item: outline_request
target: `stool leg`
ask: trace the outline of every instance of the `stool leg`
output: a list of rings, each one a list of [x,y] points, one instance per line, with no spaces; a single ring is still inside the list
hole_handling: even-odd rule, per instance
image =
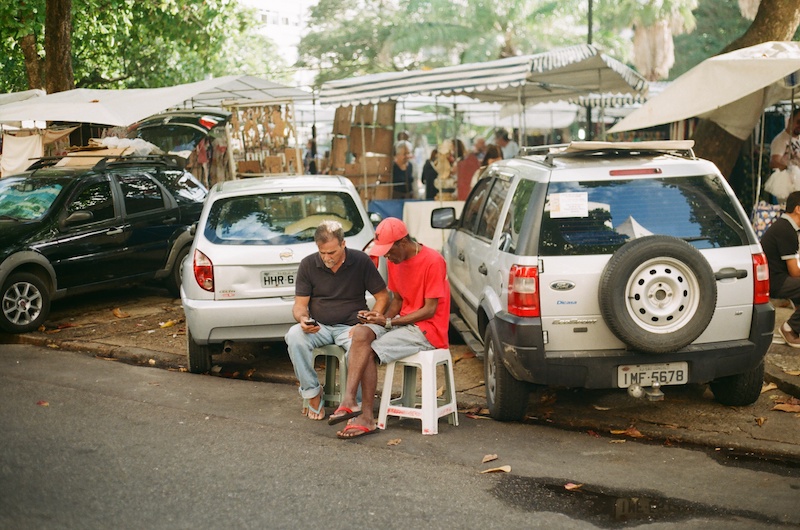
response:
[[[331,356],[326,355],[325,358],[326,371],[325,380],[325,389],[324,398],[326,402],[326,405],[332,405],[336,398],[338,390],[336,387],[336,358]]]
[[[392,362],[387,365],[385,374],[383,387],[380,404],[377,427],[381,429],[386,429],[386,424],[389,406],[390,406],[394,372],[396,363]]]
[[[454,411],[450,414],[448,419],[449,423],[455,426],[458,426],[458,416],[455,384],[454,379],[454,374],[452,361],[448,360],[445,364],[445,376],[447,383],[447,387],[446,391],[450,401],[454,407]]]
[[[422,368],[422,387],[421,391],[422,395],[422,434],[427,435],[438,434],[437,396],[436,393],[436,365],[432,364],[428,369]]]

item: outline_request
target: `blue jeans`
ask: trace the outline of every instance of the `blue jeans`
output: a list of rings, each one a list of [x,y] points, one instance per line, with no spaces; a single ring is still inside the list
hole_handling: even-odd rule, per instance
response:
[[[321,329],[316,333],[304,333],[299,323],[291,327],[285,336],[289,354],[297,378],[300,383],[299,394],[305,399],[316,397],[320,393],[321,385],[314,367],[313,350],[318,347],[333,344],[340,345],[347,353],[351,344],[350,330],[352,326],[342,324],[334,325],[319,324]]]

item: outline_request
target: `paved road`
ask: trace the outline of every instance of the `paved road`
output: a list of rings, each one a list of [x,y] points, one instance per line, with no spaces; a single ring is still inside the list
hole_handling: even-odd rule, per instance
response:
[[[338,441],[329,425],[300,418],[295,390],[287,385],[209,377],[129,365],[70,352],[20,345],[3,345],[0,359],[0,528],[297,528],[301,527],[468,528],[583,528],[620,526],[628,516],[635,524],[650,522],[669,528],[770,528],[800,525],[800,475],[796,468],[768,465],[753,468],[722,466],[712,453],[652,444],[622,443],[539,425],[509,424],[463,418],[459,428],[442,424],[439,436],[422,437],[417,421],[392,422],[384,432],[355,441]],[[511,473],[479,474],[483,469],[511,465]],[[498,454],[496,462],[480,463],[486,454]],[[577,491],[566,491],[566,483],[583,484]]]

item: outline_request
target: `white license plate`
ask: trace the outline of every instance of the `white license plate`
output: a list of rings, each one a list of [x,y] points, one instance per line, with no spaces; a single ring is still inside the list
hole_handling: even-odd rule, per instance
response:
[[[267,288],[290,287],[294,287],[296,271],[294,270],[284,270],[280,271],[262,271],[262,287]]]
[[[672,363],[631,365],[622,365],[618,366],[618,388],[626,388],[634,384],[646,387],[652,386],[653,382],[657,382],[663,385],[678,385],[687,384],[688,380],[688,362],[676,362]]]

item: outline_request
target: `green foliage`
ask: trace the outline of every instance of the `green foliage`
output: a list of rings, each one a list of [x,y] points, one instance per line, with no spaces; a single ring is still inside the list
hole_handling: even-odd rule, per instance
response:
[[[209,75],[251,74],[277,78],[276,71],[285,69],[273,43],[264,37],[251,36],[251,23],[255,16],[239,7],[235,0],[207,0],[200,2],[189,0],[73,0],[72,40],[73,66],[76,87],[88,88],[158,87],[200,80]],[[3,59],[0,93],[28,89],[19,41],[21,37],[32,32],[36,35],[39,54],[43,59],[45,0],[30,0],[23,2],[4,2],[0,4],[0,54]]]
[[[744,34],[752,22],[741,16],[737,2],[731,1],[720,2],[713,0],[701,0],[697,9],[694,14],[697,22],[695,30],[691,33],[674,36],[675,54],[675,64],[668,75],[672,81],[704,60],[719,53],[729,44]]]

